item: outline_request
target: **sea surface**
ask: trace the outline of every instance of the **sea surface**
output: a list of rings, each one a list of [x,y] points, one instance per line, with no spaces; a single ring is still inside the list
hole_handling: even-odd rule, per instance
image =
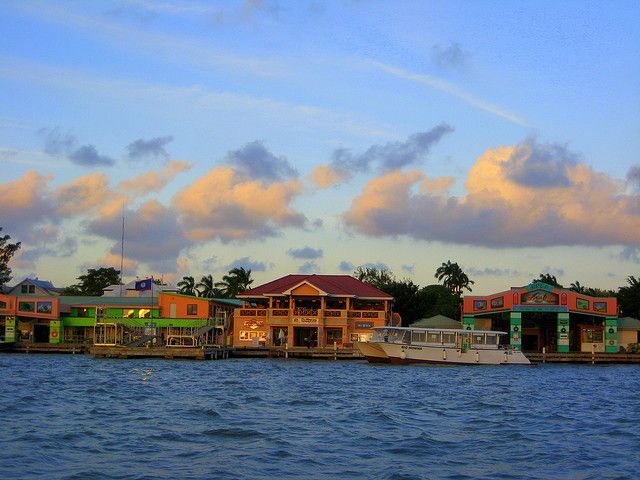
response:
[[[0,477],[4,479],[251,479],[274,478],[319,479],[531,479],[554,478],[579,479],[640,479],[640,366],[543,365],[531,366],[399,366],[371,365],[361,361],[312,361],[273,359],[234,359],[218,361],[119,360],[95,359],[91,356],[0,354],[0,415]]]

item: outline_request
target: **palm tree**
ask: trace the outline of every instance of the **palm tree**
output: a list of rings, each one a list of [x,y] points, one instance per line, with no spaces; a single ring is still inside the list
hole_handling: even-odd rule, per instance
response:
[[[186,295],[196,296],[197,292],[194,277],[190,276],[184,276],[182,280],[177,283],[180,293]]]
[[[537,279],[533,279],[532,282],[541,282],[546,284],[549,285],[560,288],[564,288],[563,287],[558,281],[555,275],[553,275],[549,273],[541,273]]]
[[[215,283],[211,274],[203,276],[200,281],[195,287],[200,297],[213,298],[219,296],[219,292],[216,287]]]
[[[467,275],[462,270],[459,265],[448,260],[446,263],[444,263],[436,270],[435,277],[438,281],[442,281],[444,286],[448,288],[456,295],[460,297],[464,289],[472,291],[471,287],[475,282],[469,279]]]
[[[586,293],[586,288],[582,285],[581,285],[579,281],[575,281],[577,282],[572,283],[569,289],[577,293]]]
[[[254,281],[251,277],[251,269],[246,269],[243,267],[231,269],[228,274],[223,276],[221,282],[218,282],[214,285],[218,288],[221,295],[227,298],[233,298],[239,294],[249,289],[249,287]]]

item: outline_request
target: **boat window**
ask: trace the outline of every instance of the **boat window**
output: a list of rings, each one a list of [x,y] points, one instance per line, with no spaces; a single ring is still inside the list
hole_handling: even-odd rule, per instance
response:
[[[410,344],[411,342],[411,331],[405,331],[404,334],[402,341],[402,342],[406,344]]]
[[[486,344],[489,345],[497,345],[498,341],[498,335],[496,334],[486,334]]]
[[[428,332],[427,337],[427,342],[430,343],[441,343],[441,332]]]
[[[425,341],[425,332],[416,331],[412,331],[412,343],[417,343],[415,342],[424,343]]]
[[[455,344],[455,333],[443,333],[442,336],[442,343],[447,344]]]
[[[484,340],[485,338],[484,334],[473,334],[473,344],[484,344]]]

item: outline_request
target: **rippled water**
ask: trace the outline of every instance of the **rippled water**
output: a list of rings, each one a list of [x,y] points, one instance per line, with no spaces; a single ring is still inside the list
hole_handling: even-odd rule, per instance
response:
[[[361,362],[243,359],[205,362],[150,360],[97,360],[88,356],[0,355],[3,380],[0,386],[0,477],[5,478],[125,479],[180,478],[315,478],[319,479],[530,478],[640,478],[640,366],[577,366],[555,365],[497,367],[377,366]]]

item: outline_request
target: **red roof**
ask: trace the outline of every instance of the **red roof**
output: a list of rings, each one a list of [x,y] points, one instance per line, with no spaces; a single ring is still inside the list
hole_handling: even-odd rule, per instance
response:
[[[238,297],[253,297],[267,295],[275,295],[284,294],[291,289],[304,282],[308,283],[320,290],[330,295],[347,295],[362,298],[372,298],[393,300],[393,297],[382,291],[349,275],[316,275],[290,274],[247,291]]]

